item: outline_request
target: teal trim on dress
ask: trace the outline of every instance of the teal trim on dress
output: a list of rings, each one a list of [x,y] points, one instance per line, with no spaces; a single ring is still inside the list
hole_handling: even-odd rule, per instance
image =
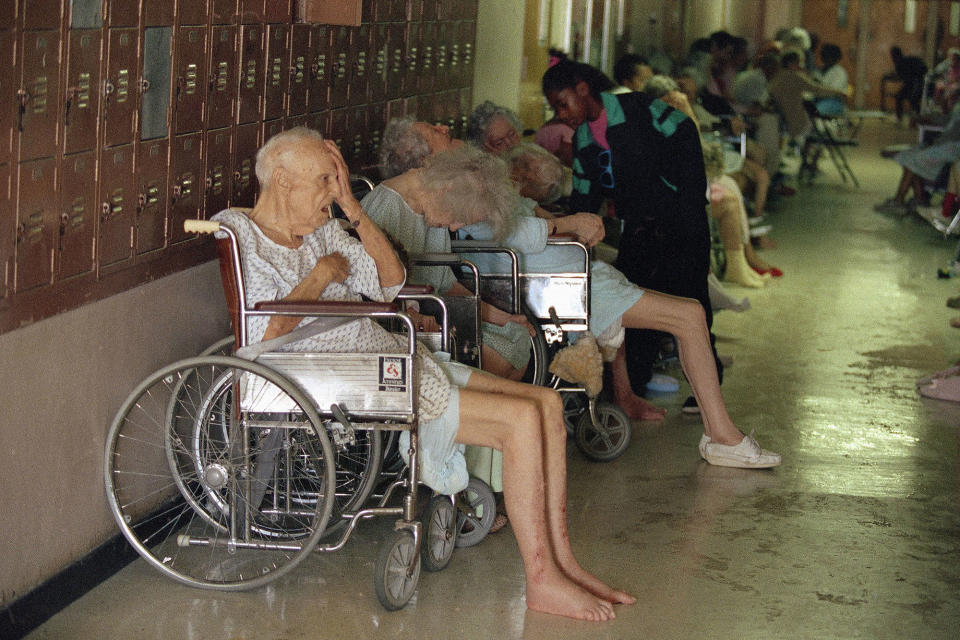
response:
[[[662,176],[659,176],[662,182],[675,192],[677,192],[678,188],[667,180],[667,179]]]

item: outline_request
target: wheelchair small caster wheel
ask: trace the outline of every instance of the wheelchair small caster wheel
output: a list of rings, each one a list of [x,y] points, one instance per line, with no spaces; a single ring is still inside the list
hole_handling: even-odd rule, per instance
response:
[[[477,544],[485,538],[493,525],[496,515],[496,501],[494,493],[486,483],[478,478],[470,477],[467,488],[458,494],[457,527],[456,547],[469,547]]]
[[[431,572],[440,571],[448,565],[452,557],[456,541],[458,519],[456,510],[450,497],[445,495],[438,495],[431,498],[422,518],[423,530],[421,549],[422,564],[424,569]]]
[[[575,435],[579,419],[588,409],[588,401],[584,394],[579,392],[562,393],[563,410],[564,420],[568,435],[572,436]]]
[[[413,536],[409,531],[398,531],[393,533],[392,537],[382,545],[376,562],[374,579],[377,596],[382,606],[389,611],[399,610],[407,604],[417,589],[420,575],[421,564]]]
[[[596,462],[606,462],[614,460],[624,453],[630,444],[632,433],[632,426],[629,417],[617,406],[610,403],[601,401],[596,404],[598,423],[594,424],[589,410],[582,413],[577,423],[575,438],[577,446],[586,457]]]

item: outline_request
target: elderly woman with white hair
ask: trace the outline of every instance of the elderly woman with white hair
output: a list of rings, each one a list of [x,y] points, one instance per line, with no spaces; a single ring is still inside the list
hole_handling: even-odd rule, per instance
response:
[[[418,352],[420,461],[423,482],[445,494],[465,488],[467,477],[459,444],[493,447],[504,452],[503,475],[505,499],[526,572],[526,602],[530,609],[598,622],[615,617],[613,604],[635,602],[629,594],[612,588],[582,568],[573,555],[566,524],[565,429],[559,395],[550,389],[510,382],[461,365],[439,363],[421,348]],[[252,211],[227,210],[214,217],[235,230],[239,240],[249,302],[272,301],[360,300],[362,295],[379,302],[392,299],[404,281],[404,268],[388,239],[349,190],[349,172],[337,147],[315,131],[300,127],[277,134],[258,152],[256,168],[262,191]],[[336,352],[402,351],[407,339],[390,333],[370,319],[360,319],[281,347],[285,350]],[[445,182],[418,181],[409,197],[433,225],[448,222]],[[287,335],[304,320],[297,317],[278,317],[250,324],[249,333],[252,342]],[[331,204],[338,203],[360,238],[354,240],[331,215]]]

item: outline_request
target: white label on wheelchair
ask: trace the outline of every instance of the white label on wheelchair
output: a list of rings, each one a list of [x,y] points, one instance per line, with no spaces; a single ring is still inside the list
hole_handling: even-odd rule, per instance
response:
[[[384,391],[405,392],[407,384],[406,363],[405,358],[382,356],[380,358],[380,369],[379,390]]]

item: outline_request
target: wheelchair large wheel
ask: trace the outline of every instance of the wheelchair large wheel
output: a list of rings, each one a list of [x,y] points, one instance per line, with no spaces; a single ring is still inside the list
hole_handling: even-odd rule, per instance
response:
[[[455,546],[457,533],[457,512],[449,496],[438,495],[431,498],[422,518],[423,534],[421,549],[423,568],[434,573],[447,567],[452,557]]]
[[[409,531],[401,530],[393,533],[390,539],[384,542],[379,552],[375,567],[375,589],[379,600],[383,607],[390,611],[399,610],[407,604],[417,589],[421,568],[420,555],[417,551],[413,535]]]
[[[598,418],[598,424],[594,424],[589,410],[582,413],[577,424],[575,438],[577,446],[586,457],[596,462],[606,462],[614,460],[624,453],[629,446],[632,435],[632,426],[629,417],[616,405],[599,400],[596,405],[596,411]]]
[[[496,515],[496,497],[486,482],[472,476],[468,482],[468,486],[458,495],[456,547],[469,547],[477,544],[485,538],[493,525]]]
[[[111,425],[105,449],[104,475],[108,504],[124,536],[145,560],[163,573],[189,586],[226,590],[254,589],[287,572],[311,552],[325,528],[333,507],[334,453],[322,423],[309,400],[291,382],[262,365],[231,357],[209,356],[180,361],[153,373],[130,394]],[[247,399],[283,401],[284,413],[252,413],[240,411],[236,401],[238,389],[243,389]]]
[[[345,513],[357,511],[365,505],[380,478],[380,471],[383,460],[381,432],[373,430],[355,430],[356,443],[342,446],[334,446],[336,473],[336,485],[333,518],[323,537],[328,538],[342,531],[349,521],[340,517]]]

